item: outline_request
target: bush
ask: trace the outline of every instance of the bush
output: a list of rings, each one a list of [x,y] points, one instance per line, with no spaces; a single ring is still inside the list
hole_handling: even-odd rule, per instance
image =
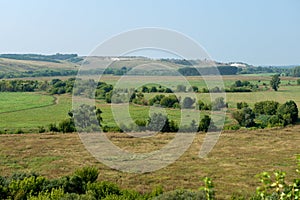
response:
[[[84,194],[87,189],[88,184],[93,183],[96,181],[99,173],[97,169],[93,167],[84,167],[84,168],[76,170],[72,176],[67,176],[60,179],[60,184],[66,193],[71,193]]]
[[[191,87],[193,92],[198,92],[199,90],[200,89],[196,86],[193,86]]]
[[[120,124],[120,126],[122,125],[122,127],[115,126],[105,126],[102,128],[103,132],[120,132],[127,131],[127,128],[124,124]]]
[[[228,106],[226,104],[224,101],[224,98],[222,97],[218,97],[218,99],[217,97],[213,103],[212,101],[212,110],[219,110]]]
[[[135,119],[135,123],[138,127],[137,126],[138,131],[145,131],[146,130],[147,122],[146,120],[141,119],[137,119],[136,121]]]
[[[237,105],[237,109],[240,109],[248,107],[248,104],[245,102],[238,102]]]
[[[226,127],[225,125],[223,129],[226,130],[239,130],[240,128],[240,126],[238,125],[226,125]]]
[[[43,133],[46,132],[46,128],[45,130],[44,126],[38,126],[38,131],[39,133]]]
[[[169,120],[167,117],[168,116],[163,115],[160,113],[155,113],[151,115],[151,116],[148,120],[148,124],[147,129],[151,131],[168,132],[170,131]]]
[[[15,134],[23,134],[25,132],[20,128],[18,128],[15,132]]]
[[[59,132],[59,130],[56,125],[55,123],[51,123],[51,125],[50,123],[48,127],[50,132]]]
[[[44,177],[40,176],[32,176],[28,177],[23,178],[25,179],[20,179],[16,180],[14,179],[10,182],[8,186],[10,195],[13,199],[25,199],[29,197],[29,193],[31,195],[38,195],[38,193],[42,191],[42,188],[44,184],[46,179]]]
[[[297,122],[298,118],[298,110],[297,105],[294,101],[290,100],[283,104],[278,107],[277,114],[279,118],[283,120],[284,125]]]
[[[277,111],[277,109],[279,105],[279,103],[274,101],[263,101],[255,103],[254,108],[253,110],[256,115],[262,114],[267,115],[275,115]]]
[[[168,95],[170,96],[165,96],[162,98],[161,98],[160,102],[159,102],[162,107],[173,108],[175,108],[178,103],[179,105],[179,101],[176,96],[177,95]]]
[[[233,112],[232,115],[234,119],[238,122],[240,126],[249,127],[255,126],[255,121],[254,123],[255,115],[251,108],[247,107],[237,111]]]
[[[156,200],[206,200],[205,193],[203,191],[199,191],[183,190],[174,190],[176,191],[172,191],[164,193],[153,199]]]
[[[211,118],[207,115],[206,114],[202,120],[201,118],[198,128],[198,133],[199,131],[206,132],[207,132],[211,123]]]
[[[67,119],[63,120],[63,121],[59,123],[58,128],[59,131],[65,133],[75,132],[76,130],[75,126],[74,121],[73,119]]]
[[[87,186],[87,191],[91,194],[92,194],[95,199],[102,199],[110,195],[117,195],[117,196],[121,195],[121,192],[118,186],[112,183],[108,182],[98,182],[94,183],[89,183]]]
[[[151,106],[156,104],[160,104],[161,100],[166,96],[164,95],[160,95],[162,94],[158,95],[157,95],[150,99],[149,101],[149,105],[151,105]]]
[[[98,108],[95,107],[97,106],[93,106],[86,104],[82,104],[77,108],[73,110],[68,113],[70,117],[69,121],[65,121],[63,125],[69,126],[71,130],[74,129],[76,123],[76,130],[80,132],[87,132],[96,131],[100,130],[102,119],[101,115],[102,111]],[[73,124],[74,122],[74,126],[73,128]]]
[[[193,104],[194,104],[195,100],[194,100],[190,97],[185,97],[182,103],[182,108],[186,108],[187,109],[192,108]]]
[[[152,86],[150,90],[151,93],[157,92],[158,91],[156,87],[154,86]]]
[[[198,99],[197,106],[199,110],[211,110],[212,108],[213,107],[209,104],[205,104],[203,101],[199,100]]]

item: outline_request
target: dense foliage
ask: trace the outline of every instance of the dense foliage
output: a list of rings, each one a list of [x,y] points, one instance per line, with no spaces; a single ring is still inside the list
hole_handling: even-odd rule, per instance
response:
[[[232,113],[233,118],[238,122],[240,126],[249,127],[259,127],[261,128],[279,126],[284,126],[296,123],[298,119],[298,109],[296,103],[291,100],[281,104],[277,103],[279,102],[271,101],[263,101],[255,103],[253,110],[245,102],[241,102],[237,104],[238,110]]]

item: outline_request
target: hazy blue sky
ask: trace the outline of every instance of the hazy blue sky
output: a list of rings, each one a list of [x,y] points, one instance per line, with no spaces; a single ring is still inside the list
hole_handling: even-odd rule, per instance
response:
[[[143,27],[158,27],[172,29],[183,33],[194,39],[206,49],[213,59],[220,61],[241,61],[256,65],[261,64],[265,65],[272,64],[300,64],[300,0],[209,0],[205,1],[199,0],[180,1],[172,0],[132,0],[116,1],[108,0],[104,1],[88,0],[82,1],[64,0],[25,0],[0,0],[0,53],[39,53],[50,54],[59,52],[64,53],[77,53],[81,55],[86,55],[100,43],[114,35],[131,29]]]

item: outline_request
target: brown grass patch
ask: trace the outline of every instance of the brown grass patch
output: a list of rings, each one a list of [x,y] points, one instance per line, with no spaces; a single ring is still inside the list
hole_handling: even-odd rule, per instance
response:
[[[118,184],[123,188],[127,188],[136,189],[142,192],[150,191],[155,185],[162,184],[165,190],[171,190],[179,188],[183,188],[198,189],[201,184],[201,178],[207,176],[213,178],[217,192],[217,196],[221,199],[227,199],[234,193],[253,194],[259,183],[255,175],[261,172],[266,171],[283,170],[287,172],[288,180],[291,180],[297,176],[295,170],[297,166],[295,158],[296,154],[300,154],[300,150],[299,146],[300,142],[299,125],[282,129],[272,129],[249,131],[250,130],[230,131],[223,132],[217,144],[207,158],[201,160],[198,156],[199,151],[205,135],[203,134],[198,134],[190,148],[174,163],[165,168],[151,173],[139,174],[135,174],[125,173],[113,170],[97,161],[86,151],[77,134],[36,134],[14,135],[0,135],[0,141],[1,175],[8,175],[17,171],[34,171],[50,178],[59,177],[63,175],[71,174],[76,169],[85,166],[97,166],[100,171],[99,179],[111,181]],[[158,149],[167,143],[175,134],[158,134],[153,137],[147,138],[134,138],[121,133],[109,133],[108,138],[121,148],[135,152],[147,152]]]

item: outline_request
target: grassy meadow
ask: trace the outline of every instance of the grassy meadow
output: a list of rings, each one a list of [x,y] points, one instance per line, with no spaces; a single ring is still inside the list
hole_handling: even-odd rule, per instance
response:
[[[280,129],[258,130],[252,130],[224,131],[213,150],[209,153],[207,158],[201,159],[197,157],[204,138],[205,134],[197,134],[190,148],[174,163],[164,168],[154,172],[142,174],[137,174],[125,173],[111,169],[98,161],[86,150],[77,134],[28,134],[16,135],[12,134],[0,135],[0,158],[1,162],[0,169],[3,175],[8,175],[18,171],[27,172],[34,171],[47,177],[54,178],[64,175],[70,174],[76,169],[85,166],[96,166],[100,171],[99,179],[104,180],[111,181],[118,184],[121,188],[136,189],[141,192],[149,192],[154,187],[158,185],[162,185],[165,191],[181,188],[197,190],[202,185],[201,178],[207,176],[213,179],[218,199],[229,199],[232,194],[254,194],[256,187],[260,184],[256,174],[265,171],[271,172],[275,170],[284,170],[287,174],[288,182],[297,176],[296,169],[296,154],[300,154],[299,150],[300,136],[299,131],[300,125]],[[107,137],[115,144],[128,151],[137,152],[149,152],[160,148],[169,142],[174,134],[158,134],[150,138],[133,138],[121,133],[107,133]]]
[[[160,170],[151,173],[139,174],[125,173],[111,169],[98,161],[86,150],[77,134],[71,134],[37,133],[39,125],[46,127],[51,123],[58,123],[68,117],[68,111],[72,109],[72,98],[71,94],[55,95],[49,95],[38,93],[7,93],[0,93],[0,130],[9,133],[14,133],[18,128],[33,134],[0,134],[0,167],[1,175],[9,175],[15,172],[25,172],[34,171],[50,178],[54,178],[72,173],[76,169],[85,166],[95,166],[100,169],[99,179],[115,182],[123,188],[136,189],[141,192],[148,192],[157,185],[162,185],[166,191],[181,188],[198,189],[201,184],[201,178],[206,176],[212,178],[214,182],[218,199],[228,199],[233,194],[253,194],[259,182],[255,175],[264,171],[284,170],[288,173],[288,181],[296,177],[296,155],[300,154],[299,147],[300,142],[299,125],[278,128],[254,130],[223,131],[218,142],[207,158],[201,159],[197,156],[206,134],[198,134],[190,148],[174,163]],[[289,100],[294,100],[300,108],[300,86],[296,86],[296,79],[284,77],[278,91],[269,90],[256,92],[226,93],[226,101],[229,105],[225,123],[236,123],[232,118],[230,112],[236,109],[236,102],[246,101],[252,107],[256,101],[271,100],[283,103]],[[168,143],[174,135],[170,133],[158,134],[150,138],[133,138],[121,133],[106,133],[109,139],[122,149],[138,153],[147,152],[159,149]],[[237,80],[247,80],[262,87],[264,83],[268,85],[270,80],[269,76],[223,76],[224,86],[230,86]],[[150,107],[131,104],[128,109],[130,116],[124,115],[125,120],[146,119],[151,111]],[[96,104],[102,111],[103,125],[112,126],[116,124],[112,111],[112,105],[106,103],[102,100],[96,100]],[[175,77],[158,77],[156,83],[166,82],[174,88],[183,82],[177,81]],[[190,84],[200,88],[205,87],[205,80],[200,77],[187,77]],[[182,111],[175,109],[165,109],[170,119],[178,122]],[[112,76],[103,76],[100,80],[115,85],[120,77]],[[125,80],[124,86],[134,86],[137,81],[144,82],[140,76]],[[127,113],[127,106],[114,104],[115,114]],[[207,103],[211,102],[209,93],[196,93],[197,97]],[[201,111],[192,110],[183,114],[187,120],[193,113],[197,114]],[[144,93],[147,99],[160,93]],[[189,93],[179,93],[180,97],[184,97]],[[208,77],[208,80],[214,81],[212,77]],[[153,79],[152,76],[144,79]]]
[[[17,129],[21,129],[26,132],[37,132],[39,126],[47,127],[51,123],[58,123],[69,116],[67,114],[72,108],[72,96],[68,94],[52,96],[38,93],[23,93],[19,92],[13,93],[0,93],[0,130],[6,130],[13,134]],[[229,109],[226,116],[226,123],[235,123],[230,114],[231,110],[236,108],[236,102],[246,101],[251,107],[256,102],[266,100],[274,100],[283,103],[289,100],[294,100],[300,108],[300,86],[295,85],[297,79],[283,77],[282,84],[277,92],[270,90],[254,92],[230,93],[226,93],[226,101],[229,105]],[[146,119],[149,115],[150,107],[137,105],[130,105],[128,108],[123,105],[111,105],[106,103],[102,100],[97,100],[96,104],[102,111],[103,124],[109,126],[116,126],[113,114],[112,109],[119,114],[124,113],[124,121],[140,119]],[[128,87],[144,82],[157,79],[157,83],[164,83],[171,85],[174,89],[178,85],[185,82],[176,81],[176,77],[142,77],[127,77],[123,84]],[[235,80],[247,80],[261,86],[264,83],[268,84],[270,77],[232,76],[223,76],[224,85],[229,86],[233,84]],[[185,119],[189,119],[189,113],[182,113],[177,109],[165,109],[170,119],[179,122],[181,115]],[[188,77],[187,81],[200,88],[205,86],[205,80],[200,77]],[[196,93],[197,98],[207,103],[211,103],[211,98],[209,93]],[[103,76],[101,80],[109,83],[115,85],[120,77],[112,76]],[[160,93],[144,93],[145,97],[149,99]],[[182,99],[190,93],[177,93]],[[214,77],[207,77],[206,80],[214,80]],[[130,116],[126,115],[129,109]],[[199,111],[192,111],[197,113],[201,112]],[[208,112],[200,111],[204,114]]]

